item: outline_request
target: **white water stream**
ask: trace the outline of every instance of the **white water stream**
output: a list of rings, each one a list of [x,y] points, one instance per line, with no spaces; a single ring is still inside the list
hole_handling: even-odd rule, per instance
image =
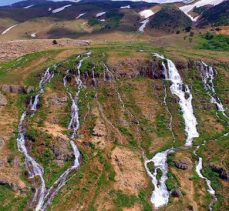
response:
[[[151,202],[154,204],[155,208],[158,208],[167,204],[169,200],[169,192],[166,186],[166,182],[168,178],[167,175],[168,171],[167,158],[168,154],[173,152],[173,149],[168,149],[168,150],[161,152],[157,153],[152,159],[145,161],[144,165],[148,175],[149,175],[152,180],[152,182],[154,186],[154,190],[151,196]],[[148,164],[151,162],[155,163],[154,164],[154,173],[152,173],[148,167]],[[157,179],[158,171],[159,169],[162,173],[162,174],[161,178]]]
[[[72,101],[71,114],[71,120],[68,128],[73,131],[70,142],[73,152],[75,158],[73,165],[64,172],[54,183],[49,189],[46,189],[45,182],[43,177],[44,171],[42,166],[35,161],[35,159],[30,156],[26,147],[26,143],[25,134],[26,130],[25,126],[25,122],[27,115],[26,111],[23,113],[20,120],[18,128],[19,134],[17,140],[18,147],[19,151],[23,153],[25,157],[25,161],[29,174],[29,178],[33,178],[37,176],[40,178],[40,186],[37,188],[32,200],[35,205],[35,211],[42,211],[46,210],[51,203],[54,197],[61,188],[64,185],[69,174],[79,167],[80,163],[80,153],[75,143],[74,144],[74,139],[78,130],[80,125],[79,122],[79,111],[77,103],[82,86],[82,82],[80,76],[80,68],[84,59],[90,57],[90,52],[83,59],[81,59],[77,67],[78,72],[76,77],[77,87],[77,91],[76,96],[74,99],[69,91],[68,93]],[[53,78],[54,74],[49,68],[45,72],[39,84],[39,88],[38,93],[33,100],[31,97],[30,104],[30,110],[34,113],[37,109],[38,104],[40,95],[44,92],[44,88],[47,83]],[[67,76],[69,73],[69,71],[66,71],[66,74],[63,80],[65,88],[67,85]]]
[[[192,101],[192,95],[188,86],[184,84],[178,71],[175,65],[171,60],[167,59],[163,56],[158,54],[155,54],[156,57],[162,60],[162,64],[163,68],[162,71],[165,80],[171,81],[170,89],[171,93],[179,98],[179,104],[182,111],[183,116],[185,124],[186,139],[185,146],[192,146],[193,138],[199,137],[199,133],[197,131],[197,122],[193,112]],[[166,180],[168,179],[167,175],[168,171],[167,158],[169,154],[174,152],[173,148],[158,153],[151,159],[145,161],[145,166],[147,173],[151,178],[155,188],[153,192],[152,191],[151,201],[154,205],[156,209],[167,204],[169,200],[169,196],[170,194],[166,186]],[[155,168],[154,173],[151,173],[147,165],[151,162],[153,162]],[[169,128],[173,134],[172,127],[172,116],[170,112],[167,108],[167,110],[170,115],[170,123]],[[167,106],[166,101],[167,95],[167,91],[165,86],[165,91],[164,104]],[[157,179],[158,169],[162,172],[161,178]]]
[[[213,81],[217,73],[213,68],[213,67],[207,65],[206,63],[202,62],[198,65],[200,65],[200,69],[203,83],[206,91],[208,95],[209,95],[211,99],[211,103],[214,103],[216,106],[218,111],[222,113],[224,117],[225,116],[229,121],[229,117],[225,114],[225,109],[220,99],[217,97]]]
[[[183,119],[184,119],[186,136],[187,136],[185,145],[188,146],[192,146],[193,139],[199,137],[199,133],[197,131],[197,121],[194,115],[192,104],[192,96],[191,92],[189,88],[186,84],[184,84],[178,71],[174,63],[170,60],[165,58],[165,57],[158,54],[155,54],[155,56],[163,60],[166,60],[167,64],[167,69],[166,66],[163,61],[163,68],[165,79],[172,82],[172,84],[170,88],[171,93],[179,98],[179,104],[182,111]]]
[[[44,171],[42,166],[36,162],[34,158],[30,156],[26,147],[26,141],[25,134],[26,130],[25,125],[27,114],[28,113],[24,112],[21,117],[18,128],[19,135],[18,133],[17,143],[19,151],[23,153],[25,157],[25,163],[29,174],[29,178],[33,178],[37,176],[40,178],[40,185],[36,190],[32,201],[37,204],[35,210],[40,210],[42,204],[44,199],[45,190],[46,190],[45,186],[45,182],[43,176]],[[36,111],[38,102],[39,102],[39,96],[43,93],[45,85],[49,82],[54,75],[54,73],[49,71],[49,68],[48,68],[42,78],[39,84],[39,89],[38,93],[35,98],[34,102],[31,105],[30,110],[32,111]]]

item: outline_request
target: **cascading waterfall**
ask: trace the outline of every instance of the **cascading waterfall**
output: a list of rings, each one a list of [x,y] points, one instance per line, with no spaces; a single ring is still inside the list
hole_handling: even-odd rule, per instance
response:
[[[202,157],[201,157],[197,155],[197,151],[199,150],[200,146],[200,144],[198,147],[197,145],[195,152],[194,150],[194,154],[198,157],[198,159],[195,170],[196,170],[197,175],[202,179],[205,180],[207,186],[207,190],[213,197],[216,202],[217,199],[215,194],[215,190],[212,188],[211,184],[211,181],[207,178],[203,176],[202,172],[203,166],[203,161]],[[209,208],[209,210],[212,210],[212,203],[210,203]],[[205,145],[205,141],[204,143],[202,145]]]
[[[73,131],[70,140],[70,144],[73,150],[73,152],[75,159],[73,165],[64,172],[55,182],[50,188],[47,192],[45,196],[45,200],[41,209],[42,210],[46,210],[48,206],[49,205],[50,205],[54,197],[58,192],[65,184],[66,180],[71,173],[79,167],[80,163],[80,154],[79,150],[74,141],[75,137],[76,139],[76,134],[80,126],[79,115],[78,101],[81,89],[83,85],[82,81],[81,80],[81,76],[80,69],[82,64],[85,59],[89,57],[91,53],[87,53],[85,57],[80,60],[78,65],[77,66],[77,75],[75,78],[75,80],[77,84],[77,90],[75,98],[72,95],[68,90],[67,85],[67,78],[69,74],[69,70],[67,70],[65,75],[63,79],[64,87],[66,88],[70,98],[72,102],[71,111],[71,119],[69,124],[68,129]]]
[[[19,124],[18,129],[19,135],[18,133],[17,143],[19,151],[23,153],[25,157],[25,162],[27,170],[28,170],[29,178],[35,178],[37,175],[40,179],[40,185],[36,190],[32,200],[36,205],[35,210],[40,210],[41,207],[43,202],[46,188],[45,187],[45,182],[43,176],[44,171],[42,166],[36,162],[34,158],[30,156],[26,147],[26,143],[25,132],[26,132],[25,123],[27,115],[27,114],[26,110],[22,115]],[[50,81],[54,74],[53,72],[50,72],[49,68],[48,68],[42,77],[42,78],[39,84],[39,89],[38,93],[35,98],[34,102],[32,103],[31,104],[30,110],[34,112],[37,110],[37,105],[39,101],[39,96],[44,92],[44,88],[46,84]]]
[[[18,128],[19,134],[17,139],[17,143],[19,151],[23,153],[25,157],[25,161],[29,174],[29,178],[33,178],[37,176],[40,178],[40,186],[37,188],[32,200],[35,205],[35,211],[41,211],[46,210],[51,203],[54,197],[61,188],[65,183],[67,178],[73,171],[79,167],[80,163],[80,153],[74,141],[75,136],[76,138],[76,133],[80,126],[79,121],[79,111],[77,103],[82,86],[82,82],[80,76],[80,70],[83,60],[89,57],[91,53],[87,53],[86,57],[82,58],[77,66],[77,70],[78,72],[76,77],[75,77],[77,85],[77,93],[74,99],[69,91],[68,93],[72,101],[71,114],[71,120],[68,129],[72,130],[73,132],[71,137],[70,144],[72,148],[75,159],[73,165],[64,172],[54,183],[47,191],[46,189],[45,182],[43,177],[44,171],[42,166],[35,161],[35,159],[30,156],[26,147],[26,143],[25,134],[26,130],[25,126],[25,121],[27,116],[27,112],[24,112],[21,117]],[[37,95],[33,98],[30,99],[30,103],[29,107],[33,115],[36,110],[37,112],[40,95],[44,92],[45,85],[54,77],[54,72],[48,68],[45,72],[39,84],[39,89]],[[63,80],[64,85],[67,89],[67,77],[69,74],[69,70],[67,70]],[[54,70],[56,67],[54,65]]]
[[[151,202],[154,204],[155,208],[158,208],[162,206],[167,204],[169,200],[169,192],[166,186],[166,182],[168,178],[167,176],[168,170],[167,158],[168,154],[172,153],[175,151],[172,149],[168,149],[168,150],[161,152],[157,153],[153,158],[144,162],[145,168],[147,172],[147,173],[152,180],[152,182],[154,186],[154,190],[151,196]],[[149,162],[150,163],[153,162],[154,164],[154,173],[152,173],[148,167]],[[159,169],[162,173],[162,175],[158,180],[157,178],[158,172]]]
[[[202,61],[198,63],[199,69],[201,73],[202,81],[204,85],[204,87],[207,93],[211,99],[210,102],[216,105],[217,111],[221,112],[226,119],[229,120],[229,118],[225,113],[225,109],[220,99],[217,97],[214,85],[214,79],[217,73],[216,70],[213,69],[213,67],[209,66],[205,63]],[[213,196],[214,200],[217,200],[217,198],[215,194],[215,190],[213,189],[211,185],[211,181],[207,178],[203,176],[202,172],[201,172],[203,168],[203,161],[202,157],[198,156],[197,153],[200,147],[200,145],[199,144],[194,152],[194,154],[198,157],[198,161],[196,164],[196,172],[198,176],[202,179],[206,181],[207,187],[208,188],[207,191]],[[209,209],[212,210],[212,203],[209,205]],[[229,133],[226,133],[222,136],[227,136]],[[204,143],[201,145],[205,145],[205,141]]]
[[[217,97],[213,81],[217,73],[216,70],[213,69],[213,67],[209,66],[205,63],[203,61],[199,63],[198,63],[200,67],[201,74],[204,87],[207,93],[210,97],[211,99],[211,103],[215,104],[217,108],[217,110],[223,114],[223,116],[229,120],[229,118],[225,113],[225,109],[220,99]]]
[[[168,68],[167,70],[166,65],[163,63],[165,80],[171,81],[172,85],[170,86],[170,90],[173,95],[176,95],[179,99],[179,104],[182,111],[185,124],[185,128],[186,136],[187,136],[185,145],[188,146],[192,146],[193,139],[199,137],[199,133],[197,131],[197,121],[194,115],[192,104],[192,95],[188,86],[184,84],[178,71],[174,63],[170,60],[165,58],[165,57],[158,54],[155,54],[155,56],[163,60],[166,60]]]
[[[37,110],[37,106],[39,102],[39,98],[40,96],[44,91],[44,85],[50,81],[53,77],[54,76],[54,72],[50,72],[50,68],[47,68],[47,69],[44,74],[40,82],[39,83],[39,90],[37,95],[35,97],[33,102],[32,97],[30,102],[31,110],[31,111],[35,111]]]
[[[167,59],[163,56],[158,54],[155,54],[156,57],[162,60],[162,65],[163,67],[162,72],[164,79],[172,82],[170,89],[171,93],[179,98],[179,104],[182,111],[185,124],[186,139],[185,146],[192,146],[193,139],[199,137],[199,133],[197,131],[197,121],[195,117],[193,112],[192,101],[192,95],[188,86],[184,84],[178,71],[175,65],[171,60]],[[155,188],[153,192],[151,197],[151,201],[156,208],[163,206],[167,204],[169,199],[169,192],[167,189],[166,184],[168,169],[167,160],[168,154],[173,153],[175,150],[172,148],[158,153],[151,159],[145,161],[145,167],[148,174],[151,178]],[[155,169],[152,175],[147,165],[153,161]],[[172,132],[172,116],[168,109],[168,113],[170,113],[170,123],[169,127]],[[157,177],[158,173],[158,168],[162,172],[162,176],[158,181]],[[165,93],[164,102],[166,106],[167,91],[165,86]],[[167,68],[164,62],[165,60],[167,63]]]

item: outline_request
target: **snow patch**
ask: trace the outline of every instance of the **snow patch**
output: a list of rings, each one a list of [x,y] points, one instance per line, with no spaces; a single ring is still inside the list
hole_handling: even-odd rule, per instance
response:
[[[76,19],[78,19],[85,15],[87,13],[85,12],[86,13],[82,13],[77,16]]]
[[[28,9],[34,6],[35,5],[30,5],[22,8],[27,9]]]
[[[71,6],[73,5],[69,4],[67,5],[66,5],[62,7],[55,9],[52,11],[53,14],[58,13]]]
[[[8,28],[1,33],[3,36],[5,34],[13,28],[17,26],[17,24],[14,25]]]
[[[102,16],[106,14],[106,12],[99,12],[101,13],[97,13],[96,16],[97,18]]]
[[[211,5],[215,6],[223,2],[225,0],[202,0],[198,1],[192,4],[186,5],[178,8],[182,11],[193,21],[197,21],[198,17],[193,18],[189,13],[190,12],[196,7],[198,8],[206,5]]]
[[[124,9],[130,9],[131,8],[130,5],[126,5],[128,6],[122,6],[119,8]]]
[[[139,11],[140,16],[146,19],[155,14],[151,9],[148,9],[144,10],[140,12]]]

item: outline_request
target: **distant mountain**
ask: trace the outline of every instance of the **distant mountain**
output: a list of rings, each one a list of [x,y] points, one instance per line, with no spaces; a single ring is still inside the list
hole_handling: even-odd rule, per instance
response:
[[[218,26],[221,25],[229,25],[229,1],[225,1],[220,4],[213,7],[208,8],[208,9],[203,11],[201,15],[201,17],[198,22],[198,26],[201,27],[208,25]]]
[[[165,6],[158,12],[154,15],[150,21],[149,26],[152,28],[157,29],[168,32],[175,32],[179,30],[183,30],[186,28],[191,26],[192,24],[192,22],[189,17],[188,17],[181,11],[176,7],[174,6]]]

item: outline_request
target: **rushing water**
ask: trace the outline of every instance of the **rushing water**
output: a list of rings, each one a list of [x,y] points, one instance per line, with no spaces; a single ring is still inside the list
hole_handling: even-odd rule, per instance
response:
[[[37,110],[37,106],[39,102],[39,98],[42,93],[44,92],[44,88],[45,84],[46,84],[53,78],[54,74],[54,73],[50,71],[50,67],[49,69],[48,67],[44,74],[40,82],[39,83],[39,90],[33,101],[33,99],[32,97],[30,103],[31,109],[30,107],[31,111],[35,111]]]
[[[202,179],[205,180],[207,187],[207,191],[213,196],[214,200],[217,200],[215,193],[215,191],[212,187],[211,185],[211,181],[207,178],[203,176],[202,172],[203,166],[203,161],[202,157],[201,157],[197,155],[197,151],[199,150],[200,146],[197,146],[195,152],[194,150],[194,154],[198,157],[198,159],[195,170],[196,170],[197,175]],[[212,203],[210,203],[209,208],[209,210],[212,210]],[[205,141],[204,143],[201,145],[205,145]]]
[[[45,183],[43,176],[44,171],[42,166],[36,162],[34,158],[30,156],[26,147],[26,141],[25,134],[26,130],[25,125],[27,114],[28,113],[24,112],[21,117],[18,128],[19,135],[18,133],[17,143],[19,151],[23,153],[25,157],[25,162],[27,170],[28,170],[29,178],[33,178],[37,176],[40,178],[40,185],[36,190],[32,200],[36,205],[35,210],[40,210],[41,207],[44,200],[45,190],[46,192]],[[37,110],[37,103],[38,105],[40,95],[44,92],[44,88],[45,86],[51,79],[54,75],[55,74],[48,69],[50,68],[48,68],[43,75],[39,84],[39,89],[38,93],[35,97],[33,102],[31,102],[31,105],[30,110],[34,112],[35,111]]]
[[[76,95],[74,99],[69,91],[68,93],[72,102],[71,113],[71,120],[68,129],[72,130],[72,134],[70,142],[73,152],[75,158],[73,165],[64,172],[54,183],[49,189],[46,189],[45,182],[43,177],[44,171],[42,166],[36,162],[34,158],[30,156],[26,147],[26,143],[25,134],[26,130],[25,125],[27,114],[26,112],[23,113],[20,120],[18,128],[19,134],[17,140],[18,147],[19,151],[23,153],[25,157],[25,161],[27,169],[28,169],[29,177],[33,178],[37,176],[40,178],[40,183],[39,187],[37,187],[34,195],[32,201],[35,207],[36,211],[40,211],[46,210],[52,201],[54,197],[61,188],[64,185],[69,174],[79,167],[80,163],[80,153],[75,143],[74,144],[74,139],[78,130],[80,125],[79,118],[78,100],[81,88],[82,88],[82,82],[80,76],[80,70],[82,63],[84,59],[89,57],[91,53],[87,53],[86,57],[82,58],[77,66],[77,76],[75,77],[77,85],[77,90]],[[44,91],[44,87],[53,77],[55,73],[48,68],[43,75],[39,84],[39,89],[37,95],[33,98],[31,98],[29,107],[33,114],[38,108],[39,100],[40,96]],[[69,74],[69,70],[67,70],[63,80],[65,88],[67,85],[67,78]]]
[[[217,97],[214,85],[214,79],[217,73],[213,68],[214,67],[209,66],[205,63],[204,62],[200,62],[199,64],[201,73],[202,79],[205,89],[206,90],[208,95],[209,95],[211,99],[211,103],[214,103],[216,106],[218,111],[221,112],[229,121],[229,117],[225,114],[225,109],[220,99]]]
[[[192,95],[190,90],[188,86],[184,84],[178,71],[175,65],[171,60],[167,59],[163,56],[158,54],[155,54],[156,57],[162,60],[162,73],[165,80],[171,81],[170,89],[171,93],[179,98],[179,104],[182,111],[183,116],[185,124],[186,139],[185,144],[187,146],[192,146],[193,138],[199,137],[199,133],[197,131],[197,121],[195,117],[193,112],[192,101]],[[166,186],[166,180],[169,178],[167,177],[168,169],[167,160],[168,154],[174,152],[173,148],[158,153],[151,159],[145,161],[145,167],[148,174],[151,178],[155,188],[153,192],[151,197],[151,201],[156,208],[166,205],[168,203],[170,194]],[[151,173],[147,165],[151,162],[153,162],[155,168],[154,173]],[[170,121],[169,128],[173,134],[172,127],[172,116],[170,112],[167,107],[167,110],[170,115]],[[164,104],[167,106],[166,100],[167,96],[167,91],[165,86],[165,91]],[[162,173],[161,179],[157,179],[158,171],[159,169]]]
[[[186,84],[184,84],[178,71],[174,63],[170,60],[165,58],[165,57],[158,54],[155,54],[155,56],[163,60],[166,60],[167,64],[167,69],[166,66],[163,61],[163,70],[165,78],[165,80],[171,81],[172,85],[170,86],[170,90],[172,94],[177,96],[179,99],[179,104],[182,111],[183,116],[185,124],[185,128],[186,136],[187,136],[185,145],[188,146],[192,146],[193,139],[197,137],[199,137],[199,133],[197,131],[197,121],[195,117],[193,112],[192,101],[192,96],[191,92],[189,88]]]
[[[152,159],[145,161],[145,167],[148,175],[151,177],[153,185],[154,185],[154,190],[151,196],[151,201],[157,209],[158,208],[167,204],[169,200],[169,192],[166,186],[166,180],[168,179],[167,175],[168,171],[167,158],[168,154],[173,152],[173,149],[168,149],[168,150],[161,152],[157,153]],[[150,163],[153,162],[154,164],[155,169],[153,174],[148,167],[149,162]],[[162,173],[162,176],[158,179],[160,180],[157,179],[158,171],[159,169]]]

